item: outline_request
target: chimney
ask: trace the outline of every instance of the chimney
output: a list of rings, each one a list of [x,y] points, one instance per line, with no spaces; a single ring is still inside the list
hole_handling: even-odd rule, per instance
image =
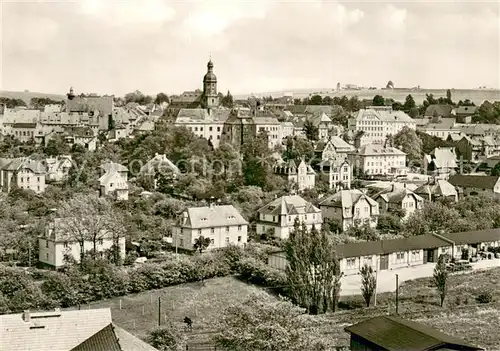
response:
[[[22,313],[22,318],[24,322],[30,322],[30,311],[28,310],[24,310],[23,315]]]

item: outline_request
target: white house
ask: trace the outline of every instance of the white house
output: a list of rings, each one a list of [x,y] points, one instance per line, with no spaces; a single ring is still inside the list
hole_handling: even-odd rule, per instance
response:
[[[22,189],[32,190],[37,193],[41,193],[45,190],[46,170],[45,166],[41,162],[24,158],[15,158],[17,159],[3,160],[4,165],[1,170],[2,174],[2,190],[5,192],[10,192],[13,184],[19,188]]]
[[[368,176],[395,176],[404,175],[407,173],[406,162],[406,154],[400,150],[394,147],[388,147],[383,145],[369,144],[361,147],[357,153],[349,155],[354,159],[354,166]]]
[[[46,176],[48,180],[59,182],[63,180],[69,176],[69,171],[73,165],[71,154],[66,156],[59,156],[52,158],[46,158],[45,163],[47,168],[47,172]]]
[[[379,205],[377,202],[361,191],[356,189],[349,190],[342,190],[322,200],[319,205],[324,219],[335,219],[341,222],[343,230],[347,230],[349,227],[359,225],[366,224],[373,228],[377,227],[379,212]]]
[[[316,156],[322,160],[328,160],[343,161],[347,158],[349,154],[356,151],[355,147],[351,145],[346,142],[341,138],[337,136],[330,136],[327,141],[322,141],[318,142],[315,150]]]
[[[288,162],[274,167],[274,172],[279,175],[286,179],[288,183],[294,187],[296,187],[298,191],[302,191],[306,189],[310,189],[314,188],[315,184],[315,172],[310,165],[306,164],[303,159],[297,167],[293,159]]]
[[[64,255],[71,255],[78,263],[80,260],[81,250],[80,242],[66,232],[66,228],[68,221],[64,218],[56,218],[48,224],[44,235],[39,238],[39,262],[44,266],[58,269],[65,264]],[[114,244],[113,236],[109,233],[102,233],[101,237],[96,244],[96,250],[102,258],[105,251],[111,249]],[[125,258],[125,237],[118,237],[117,242],[121,258]],[[90,251],[94,249],[94,243],[90,240],[85,240],[83,248],[84,252]]]
[[[393,111],[391,106],[371,106],[370,108],[359,110],[356,115],[348,120],[348,129],[355,133],[362,132],[362,135],[359,140],[359,146],[370,144],[384,144],[388,136],[397,134],[405,126],[416,131],[416,121],[402,111]]]
[[[308,230],[315,226],[319,231],[323,222],[321,211],[313,205],[296,194],[291,196],[283,196],[274,200],[258,210],[257,231],[259,235],[272,233],[273,236],[282,239],[287,239],[294,226],[295,220],[298,219],[301,223],[305,223]]]
[[[454,147],[438,147],[431,151],[429,155],[425,154],[423,158],[422,167],[429,175],[431,173],[436,175],[437,177],[447,179],[451,175],[455,174],[458,167],[456,153]]]
[[[110,196],[117,200],[128,200],[129,187],[127,181],[117,170],[107,172],[99,178],[100,186],[100,196]]]
[[[402,188],[398,188],[393,184],[392,187],[384,190],[373,196],[373,199],[378,202],[380,214],[384,214],[394,209],[402,210],[404,211],[404,215],[403,219],[406,219],[417,210],[422,209],[424,201],[423,198],[416,194],[405,186]]]
[[[210,206],[189,208],[183,212],[178,222],[173,228],[173,244],[178,247],[187,250],[192,250],[196,239],[202,236],[211,240],[208,250],[225,247],[231,244],[241,246],[247,242],[248,228],[248,223],[233,205],[217,205],[211,204]]]
[[[320,176],[327,180],[329,185],[329,189],[342,190],[351,189],[352,171],[352,167],[347,159],[343,161],[326,160],[322,161],[319,165],[320,169]]]

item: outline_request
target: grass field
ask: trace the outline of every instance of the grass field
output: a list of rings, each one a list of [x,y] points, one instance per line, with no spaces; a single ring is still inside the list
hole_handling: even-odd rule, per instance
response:
[[[429,278],[418,279],[401,284],[400,293],[399,313],[403,317],[424,323],[483,347],[487,350],[500,350],[500,340],[497,329],[500,324],[500,268],[488,270],[450,276],[448,293],[443,309],[439,305],[439,298]],[[204,286],[200,283],[187,284],[144,293],[121,297],[121,310],[119,298],[91,304],[91,308],[108,307],[112,309],[113,319],[115,323],[141,338],[145,338],[148,332],[158,325],[158,297],[161,297],[162,305],[160,317],[162,321],[167,318],[181,325],[185,315],[193,319],[193,334],[189,336],[190,342],[196,344],[208,342],[214,330],[214,323],[219,317],[222,309],[232,303],[244,301],[253,293],[269,296],[267,292],[254,286],[244,283],[233,277],[224,277],[206,281]],[[377,307],[364,308],[361,296],[346,297],[341,299],[338,312],[316,317],[322,321],[322,332],[340,346],[349,344],[349,335],[342,330],[347,326],[374,316],[395,312],[395,293],[390,293],[379,294]],[[494,303],[480,305],[475,301],[475,297],[482,291],[490,291],[494,297]]]

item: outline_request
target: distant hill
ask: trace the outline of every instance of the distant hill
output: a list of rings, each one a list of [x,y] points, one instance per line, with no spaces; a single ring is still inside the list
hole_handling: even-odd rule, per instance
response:
[[[53,100],[60,101],[64,100],[66,97],[65,95],[51,94],[32,92],[26,92],[4,91],[0,91],[0,97],[15,99],[21,99],[25,101],[27,105],[28,104],[30,103],[31,98],[35,97],[44,98],[49,98]]]
[[[371,90],[367,89],[357,90],[351,89],[337,91],[334,89],[290,89],[286,91],[293,93],[294,98],[302,98],[317,94],[323,96],[328,95],[332,97],[339,96],[357,96],[361,99],[371,99],[376,95],[381,95],[387,98],[391,98],[396,101],[403,102],[408,94],[412,95],[417,104],[421,104],[427,94],[433,94],[434,98],[446,97],[446,89],[415,89],[407,88],[385,89],[377,89]],[[469,99],[477,105],[481,105],[485,100],[492,101],[500,101],[500,90],[490,89],[452,89],[452,97],[453,101],[457,102],[461,100]],[[274,91],[276,92],[255,93],[254,95],[259,97],[272,96],[276,98],[284,95],[284,91]],[[252,94],[234,95],[235,99],[245,99]]]

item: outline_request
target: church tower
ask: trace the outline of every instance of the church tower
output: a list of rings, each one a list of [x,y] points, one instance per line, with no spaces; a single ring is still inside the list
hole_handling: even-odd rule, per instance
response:
[[[69,93],[67,95],[68,100],[70,100],[74,99],[75,96],[74,93],[73,87],[70,87]]]
[[[218,107],[219,103],[219,99],[217,93],[217,79],[213,71],[213,64],[210,58],[207,67],[207,72],[203,80],[203,107],[209,109]]]

